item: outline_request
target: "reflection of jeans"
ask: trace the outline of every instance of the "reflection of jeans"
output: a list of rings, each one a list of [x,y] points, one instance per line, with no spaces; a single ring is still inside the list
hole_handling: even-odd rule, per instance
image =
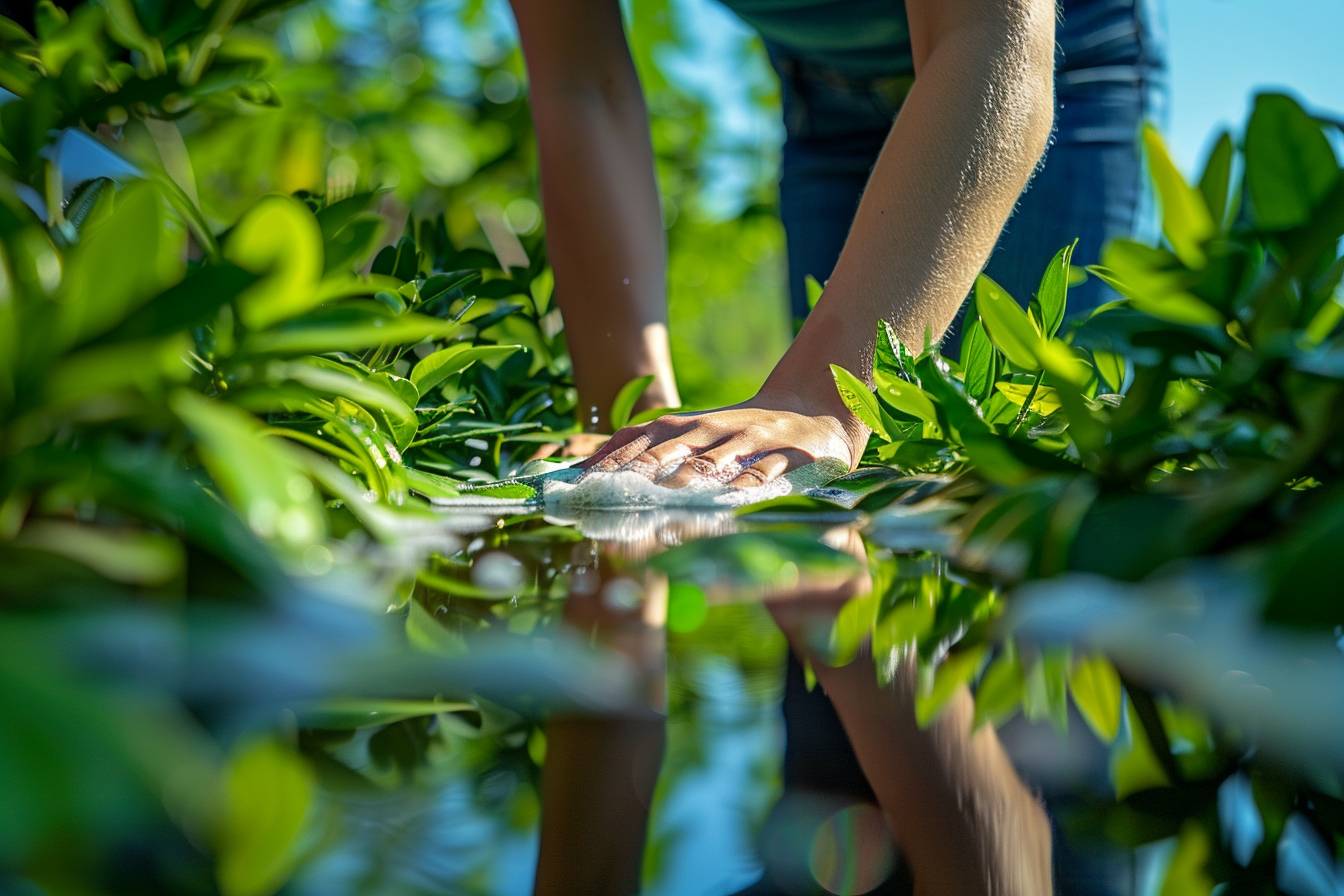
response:
[[[1044,161],[1020,201],[987,266],[987,272],[1024,304],[1032,297],[1046,264],[1057,250],[1077,237],[1076,264],[1096,263],[1104,243],[1114,237],[1147,233],[1150,228],[1137,133],[1143,120],[1162,120],[1164,92],[1162,37],[1148,0],[1065,0],[1058,38],[1060,65],[1056,76],[1056,129]],[[781,78],[786,132],[781,175],[781,212],[787,238],[791,309],[797,318],[807,314],[804,275],[827,279],[838,256],[871,169],[910,81],[899,77],[861,83],[811,66],[780,47],[771,47],[771,58]],[[874,799],[832,707],[820,690],[806,690],[800,665],[790,656],[784,703],[787,738],[783,778],[786,802],[792,798]],[[1124,859],[1116,856],[1079,857],[1066,843],[1056,842],[1056,891],[1063,896],[1128,893],[1133,887]],[[1104,285],[1093,278],[1070,290],[1069,309],[1075,315],[1110,299]],[[875,894],[910,893],[909,880],[899,873]],[[959,326],[955,324],[943,342],[945,354],[959,353]],[[748,892],[763,895],[777,892],[765,881]]]
[[[1050,148],[1003,233],[985,270],[1024,304],[1030,299],[1051,256],[1077,237],[1076,263],[1096,263],[1107,239],[1148,230],[1137,133],[1144,119],[1161,119],[1164,81],[1160,30],[1146,0],[1065,0],[1058,38],[1060,65],[1056,80],[1056,122]],[[771,58],[781,78],[786,133],[781,172],[781,213],[787,236],[791,310],[797,318],[807,314],[804,279],[809,273],[824,282],[832,271],[869,174],[911,79],[896,77],[863,82],[811,66],[780,47],[771,47]],[[1070,291],[1070,310],[1076,314],[1108,301],[1107,287],[1093,278]],[[960,340],[956,324],[945,341],[944,352],[955,357]]]

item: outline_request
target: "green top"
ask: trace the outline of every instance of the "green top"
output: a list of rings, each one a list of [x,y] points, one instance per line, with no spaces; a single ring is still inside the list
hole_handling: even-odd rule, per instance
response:
[[[760,32],[766,42],[849,77],[871,78],[914,74],[907,18],[902,0],[721,0],[725,5]]]

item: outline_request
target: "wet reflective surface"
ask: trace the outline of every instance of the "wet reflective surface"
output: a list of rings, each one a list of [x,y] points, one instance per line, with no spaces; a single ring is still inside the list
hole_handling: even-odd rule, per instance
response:
[[[349,737],[310,731],[308,749],[324,750],[353,776],[417,786],[378,792],[358,785],[333,790],[347,820],[348,847],[309,867],[293,887],[300,893],[331,891],[587,894],[1048,893],[1056,865],[1077,884],[1059,892],[1134,893],[1134,858],[1089,840],[1085,825],[1052,851],[1053,790],[1072,811],[1107,787],[1105,753],[1075,717],[1069,737],[1043,724],[1013,724],[1002,734],[977,711],[964,677],[946,668],[984,661],[988,648],[961,651],[958,645],[998,616],[992,592],[949,571],[939,557],[903,543],[898,519],[886,523],[899,552],[870,544],[840,512],[830,525],[804,524],[777,510],[750,516],[663,511],[461,520],[468,548],[422,575],[425,597],[410,609],[407,634],[442,651],[498,655],[501,642],[520,646],[508,707],[475,700],[458,711],[371,726]],[[558,649],[591,665],[529,664]]]

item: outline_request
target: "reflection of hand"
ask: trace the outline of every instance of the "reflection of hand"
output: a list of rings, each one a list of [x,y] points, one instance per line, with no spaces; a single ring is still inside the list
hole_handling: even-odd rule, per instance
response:
[[[637,472],[670,487],[680,487],[698,480],[716,480],[737,488],[760,486],[804,465],[825,458],[838,459],[855,468],[869,433],[837,400],[825,407],[806,405],[793,396],[767,396],[763,393],[742,404],[709,412],[669,415],[642,426],[628,427],[615,434],[602,449],[582,464],[585,469],[606,472],[621,470]]]

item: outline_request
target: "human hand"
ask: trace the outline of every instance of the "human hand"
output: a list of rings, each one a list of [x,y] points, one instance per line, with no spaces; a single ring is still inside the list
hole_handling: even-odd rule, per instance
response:
[[[614,435],[601,450],[579,465],[585,470],[602,472],[633,471],[668,487],[678,487],[707,479],[738,488],[761,486],[795,469],[824,458],[838,459],[855,469],[869,432],[838,400],[809,402],[786,392],[763,392],[747,402],[706,412],[669,415],[640,426],[627,427]]]

